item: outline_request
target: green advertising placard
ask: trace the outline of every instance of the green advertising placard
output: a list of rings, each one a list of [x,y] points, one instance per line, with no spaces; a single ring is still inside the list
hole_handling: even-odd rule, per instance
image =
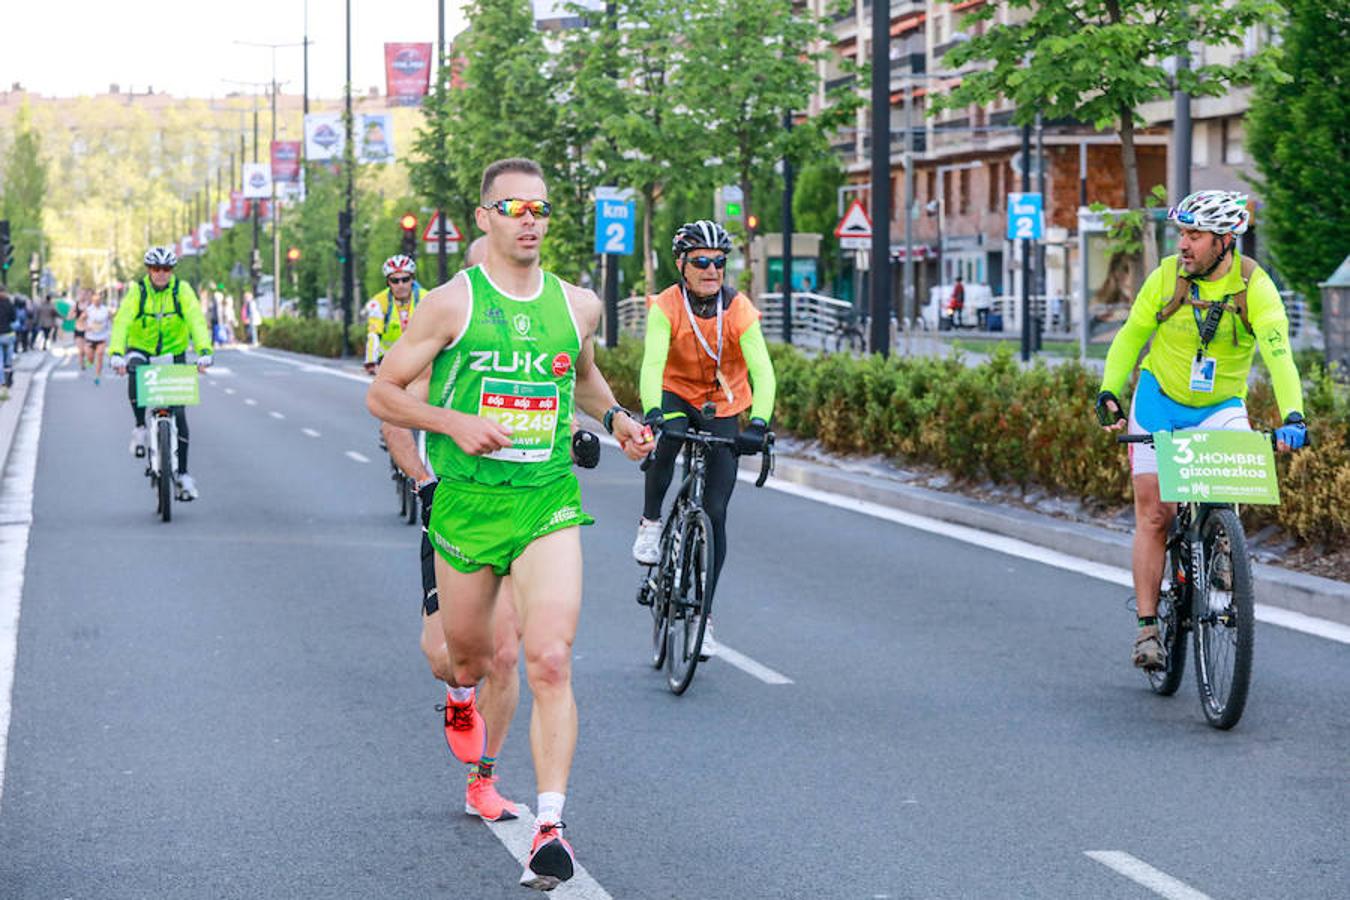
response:
[[[136,369],[137,405],[146,408],[195,405],[199,404],[198,383],[198,371],[195,365],[142,365]]]
[[[1249,431],[1189,431],[1159,432],[1155,436],[1161,499],[1166,502],[1234,503],[1278,505],[1279,497],[1273,448],[1267,435]]]

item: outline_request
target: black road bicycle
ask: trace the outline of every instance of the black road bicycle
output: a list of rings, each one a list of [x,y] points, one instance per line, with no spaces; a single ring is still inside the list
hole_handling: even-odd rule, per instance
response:
[[[418,510],[419,501],[415,481],[403,473],[394,461],[392,456],[389,457],[391,472],[390,476],[399,502],[399,515],[407,524],[412,525],[419,521]]]
[[[713,598],[709,586],[713,558],[711,522],[702,505],[709,448],[721,445],[734,446],[734,439],[726,438],[690,427],[683,437],[683,479],[659,538],[660,560],[646,569],[638,588],[637,603],[651,608],[652,668],[666,667],[668,687],[679,696],[690,686],[699,661]],[[766,435],[756,487],[762,487],[774,467],[773,433]],[[640,466],[645,471],[653,461],[653,453]],[[711,418],[712,412],[705,409],[705,417]]]
[[[1187,631],[1193,635],[1196,680],[1204,715],[1211,726],[1226,731],[1239,722],[1247,700],[1251,675],[1255,632],[1253,576],[1244,531],[1235,504],[1181,503],[1167,534],[1164,581],[1157,612],[1157,628],[1167,658],[1163,668],[1144,672],[1153,691],[1165,697],[1176,693],[1184,673]],[[1152,434],[1117,436],[1120,443],[1154,443]]]

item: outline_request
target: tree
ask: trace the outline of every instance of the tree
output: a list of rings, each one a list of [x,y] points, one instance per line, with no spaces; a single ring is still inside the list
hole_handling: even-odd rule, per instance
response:
[[[1031,122],[1038,112],[1051,119],[1070,118],[1102,130],[1114,126],[1121,140],[1127,206],[1131,211],[1143,208],[1134,138],[1141,105],[1167,97],[1177,88],[1196,96],[1219,96],[1232,86],[1246,84],[1274,68],[1276,54],[1268,50],[1227,64],[1209,63],[1171,71],[1164,62],[1187,53],[1188,44],[1241,48],[1248,29],[1275,21],[1280,6],[1273,0],[1235,0],[1197,5],[1185,0],[1008,0],[1001,4],[988,4],[967,15],[963,23],[976,32],[944,57],[945,65],[958,69],[974,63],[989,66],[966,74],[958,87],[936,98],[929,112],[1008,99],[1017,106],[1012,120],[1021,126]],[[985,26],[1001,8],[1030,10],[1020,21]],[[1146,267],[1157,264],[1150,232],[1145,232]]]
[[[31,255],[43,249],[43,223],[47,189],[47,166],[41,157],[41,144],[39,136],[33,128],[28,110],[24,106],[16,117],[13,141],[0,164],[0,188],[4,189],[0,201],[0,219],[8,219],[14,249],[12,274],[26,272]]]
[[[1350,142],[1350,8],[1317,0],[1284,0],[1290,18],[1281,30],[1283,53],[1281,68],[1285,78],[1267,78],[1259,82],[1247,120],[1249,148],[1261,177],[1254,179],[1265,201],[1259,213],[1262,230],[1281,275],[1316,307],[1320,302],[1317,284],[1331,275],[1348,251],[1345,236],[1350,229],[1350,174],[1344,161]]]
[[[698,114],[705,136],[700,149],[712,173],[742,188],[745,210],[767,220],[770,214],[757,206],[753,186],[787,155],[799,166],[809,152],[821,146],[822,138],[851,116],[859,101],[854,91],[840,92],[822,115],[798,123],[790,133],[782,127],[785,113],[804,111],[819,84],[815,63],[825,51],[813,52],[811,48],[828,46],[830,36],[824,21],[790,0],[738,0],[730,5],[709,0],[692,0],[686,4],[688,56],[698,64],[686,66],[680,80],[680,99]],[[754,270],[749,233],[743,235],[747,275]]]

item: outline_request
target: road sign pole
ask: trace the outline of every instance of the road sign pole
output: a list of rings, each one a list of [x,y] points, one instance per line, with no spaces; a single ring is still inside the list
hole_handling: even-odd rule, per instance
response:
[[[1021,361],[1028,362],[1031,354],[1031,317],[1030,294],[1031,268],[1031,240],[1023,238],[1021,244],[1022,300]],[[1026,161],[1030,159],[1030,149],[1031,127],[1029,122],[1022,127],[1022,157],[1023,161],[1021,185],[1023,194],[1030,193],[1030,167]]]

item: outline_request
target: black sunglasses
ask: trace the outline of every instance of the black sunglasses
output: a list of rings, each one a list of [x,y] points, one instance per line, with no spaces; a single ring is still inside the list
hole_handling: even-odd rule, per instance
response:
[[[402,276],[400,277],[391,277],[387,279],[390,284],[399,284],[408,283],[413,280],[411,276]]]
[[[709,266],[713,266],[719,270],[725,269],[727,260],[725,256],[717,257],[702,256],[692,257],[686,256],[686,262],[701,270],[706,270]]]

